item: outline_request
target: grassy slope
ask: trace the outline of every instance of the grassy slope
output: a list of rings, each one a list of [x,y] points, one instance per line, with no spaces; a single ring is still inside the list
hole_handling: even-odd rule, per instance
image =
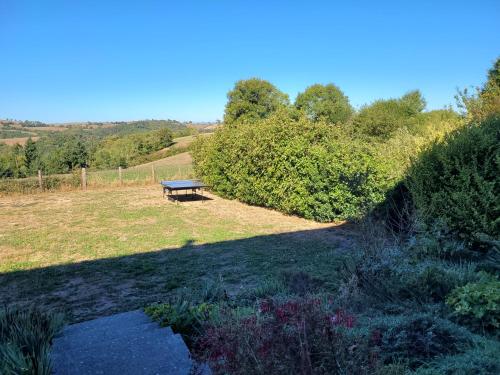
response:
[[[339,265],[339,247],[345,247],[344,229],[287,216],[268,210],[214,197],[211,201],[175,204],[162,199],[160,187],[152,186],[79,192],[81,191],[0,198],[0,303],[36,304],[45,308],[66,310],[72,320],[83,320],[96,316],[140,307],[148,303],[163,300],[178,288],[200,285],[204,278],[222,276],[233,289],[255,284],[257,280],[277,275],[286,270],[302,270],[310,272],[324,280],[326,284],[336,284],[335,270]]]
[[[188,152],[183,152],[176,155],[164,158],[125,169],[122,172],[122,178],[125,183],[131,183],[139,181],[147,181],[152,179],[152,166],[155,170],[155,179],[158,181],[164,179],[174,179],[189,178],[193,177],[192,160]],[[108,170],[89,172],[88,179],[90,185],[104,185],[118,181],[118,172],[115,168],[114,170]],[[194,140],[195,136],[187,136],[174,139],[174,144],[164,150],[178,149],[182,150],[187,148]]]

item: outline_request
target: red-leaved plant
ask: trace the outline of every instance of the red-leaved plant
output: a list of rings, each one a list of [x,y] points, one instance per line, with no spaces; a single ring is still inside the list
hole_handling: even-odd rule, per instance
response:
[[[270,299],[261,301],[254,314],[239,318],[232,310],[221,310],[218,323],[206,323],[203,335],[199,337],[195,344],[195,352],[200,360],[207,361],[215,373],[246,374],[370,374],[376,372],[380,365],[377,354],[377,347],[372,338],[355,333],[353,329],[356,323],[355,317],[342,310],[332,310],[329,303],[315,298],[302,298],[280,302]]]

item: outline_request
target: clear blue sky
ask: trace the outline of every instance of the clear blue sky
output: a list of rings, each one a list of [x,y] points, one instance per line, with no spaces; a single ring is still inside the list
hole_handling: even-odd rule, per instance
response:
[[[455,88],[481,84],[494,59],[500,55],[500,1],[351,1],[227,1],[223,0],[187,1],[100,1],[0,0],[0,118],[30,119],[51,122],[164,118],[199,121],[222,118],[227,93],[237,80],[256,76],[270,81],[294,99],[297,93],[312,83],[335,83],[347,94],[354,105],[359,106],[377,99],[399,96],[410,89],[420,88],[428,102],[428,108],[433,109],[454,103]]]

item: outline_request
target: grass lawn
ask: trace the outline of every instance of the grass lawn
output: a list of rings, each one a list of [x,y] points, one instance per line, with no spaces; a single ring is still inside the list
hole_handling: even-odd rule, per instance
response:
[[[0,198],[0,304],[36,305],[65,312],[72,321],[86,320],[101,315],[138,308],[150,303],[163,300],[180,288],[200,286],[205,279],[222,276],[232,292],[255,285],[264,278],[277,277],[284,271],[306,271],[322,280],[325,286],[334,285],[338,282],[337,271],[343,254],[348,247],[352,230],[342,225],[321,224],[285,215],[262,208],[249,206],[210,195],[211,200],[176,203],[163,200],[159,186],[144,186],[6,197]]]

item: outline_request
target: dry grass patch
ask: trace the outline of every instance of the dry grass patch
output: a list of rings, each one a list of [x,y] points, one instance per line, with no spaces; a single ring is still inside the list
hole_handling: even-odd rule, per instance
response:
[[[328,282],[335,282],[335,270],[339,263],[338,248],[349,246],[346,241],[351,231],[344,226],[321,224],[269,210],[219,198],[209,194],[210,200],[175,203],[163,199],[160,186],[145,186],[45,194],[0,198],[0,303],[11,303],[25,305],[34,303],[51,309],[66,310],[75,321],[100,315],[139,307],[164,298],[184,286],[196,287],[205,279],[220,275],[235,289],[244,287],[261,279],[289,270],[302,270],[309,271]]]

